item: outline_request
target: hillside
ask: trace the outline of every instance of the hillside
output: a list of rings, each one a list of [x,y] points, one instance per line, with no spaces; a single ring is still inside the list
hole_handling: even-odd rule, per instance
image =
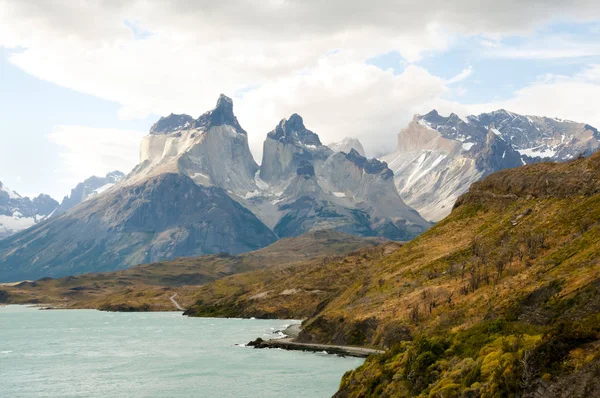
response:
[[[314,315],[330,301],[343,292],[346,288],[357,280],[367,278],[372,269],[373,262],[378,260],[401,247],[401,243],[391,242],[378,246],[357,250],[345,256],[328,256],[312,263],[290,264],[229,276],[201,287],[193,293],[197,302],[184,314],[194,316],[278,318],[283,319],[289,318],[300,319]]]
[[[293,288],[308,292],[324,284],[307,269],[293,269],[261,286],[251,272],[206,285],[199,290],[197,305],[188,312],[196,315],[225,314],[226,308],[237,314],[251,314],[268,308],[268,314],[311,315],[304,322],[299,341],[370,346],[388,348],[387,354],[368,359],[364,365],[344,377],[338,397],[384,396],[476,397],[481,396],[534,396],[555,397],[592,396],[600,387],[600,192],[600,153],[591,157],[561,164],[541,163],[496,173],[473,185],[468,193],[460,197],[451,215],[424,234],[395,251],[377,254],[351,254],[347,258],[322,263],[317,271],[332,283],[333,294],[306,306],[306,294],[283,294]],[[244,282],[247,277],[251,286],[231,287]],[[280,304],[282,296],[294,297]]]
[[[378,238],[361,238],[333,231],[316,231],[294,238],[284,238],[265,248],[256,251],[235,256],[224,253],[191,258],[181,258],[174,260],[142,265],[126,270],[114,272],[85,274],[57,279],[45,278],[35,281],[27,281],[15,284],[0,285],[0,302],[19,304],[46,304],[55,307],[78,308],[96,308],[110,310],[175,310],[174,304],[168,298],[177,293],[177,301],[185,307],[193,303],[193,296],[200,285],[237,273],[287,265],[301,264],[305,265],[320,261],[327,256],[340,256],[361,248],[377,245],[385,241]]]

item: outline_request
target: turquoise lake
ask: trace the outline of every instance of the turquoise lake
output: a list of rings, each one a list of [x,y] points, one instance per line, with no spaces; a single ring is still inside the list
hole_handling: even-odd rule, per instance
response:
[[[353,358],[341,358],[333,355],[275,350],[261,350],[235,345],[246,343],[259,337],[272,338],[275,332],[294,322],[282,320],[258,320],[199,318],[187,318],[176,312],[160,313],[110,313],[91,310],[56,310],[46,311],[20,306],[0,307],[0,397],[329,397],[334,394],[344,373],[360,365],[364,360]]]

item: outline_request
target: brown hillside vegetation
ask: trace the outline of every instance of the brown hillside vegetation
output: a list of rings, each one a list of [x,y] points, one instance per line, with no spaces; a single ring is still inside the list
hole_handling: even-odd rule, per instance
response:
[[[471,191],[459,199],[451,215],[423,235],[395,251],[372,249],[320,264],[313,269],[288,269],[286,273],[264,281],[253,273],[240,274],[205,286],[199,290],[197,305],[188,312],[196,315],[225,314],[284,314],[307,317],[299,341],[388,347],[386,354],[372,357],[362,366],[344,376],[338,397],[378,396],[466,397],[525,396],[562,397],[594,396],[600,389],[600,153],[588,158],[560,164],[541,163],[497,173],[472,186]],[[317,299],[307,300],[313,290],[325,290],[328,285],[332,290]]]
[[[283,265],[310,264],[329,256],[343,255],[363,247],[375,246],[386,241],[379,238],[361,238],[333,231],[318,231],[308,233],[299,237],[282,239],[263,249],[237,256],[225,254],[211,255],[194,258],[185,258],[139,266],[123,271],[87,274],[56,279],[46,278],[36,281],[0,286],[0,302],[19,304],[37,304],[41,303],[62,308],[93,308],[120,311],[144,311],[175,310],[174,304],[168,298],[177,293],[177,301],[186,308],[195,301],[193,297],[198,286],[233,274]]]
[[[377,247],[360,249],[345,256],[328,256],[312,263],[290,264],[230,276],[201,287],[195,292],[196,304],[187,311],[186,315],[197,316],[226,317],[291,318],[297,319],[309,317],[319,312],[327,303],[335,298],[356,281],[368,278],[374,263],[402,246],[398,242],[390,242]]]

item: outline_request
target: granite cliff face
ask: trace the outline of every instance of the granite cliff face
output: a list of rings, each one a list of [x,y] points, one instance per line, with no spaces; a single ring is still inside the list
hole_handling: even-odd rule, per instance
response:
[[[412,122],[399,133],[396,152],[382,157],[394,172],[396,185],[404,201],[415,209],[428,220],[439,221],[448,214],[457,198],[467,190],[472,183],[496,171],[542,161],[566,161],[582,155],[588,155],[600,147],[600,136],[596,129],[586,124],[534,116],[524,116],[501,110],[476,116],[469,116],[464,120],[455,114],[444,117],[434,110],[423,116],[416,115]]]
[[[397,240],[408,240],[428,229],[431,225],[402,201],[393,183],[393,174],[386,164],[375,159],[367,159],[351,148],[348,153],[336,151],[322,144],[317,134],[307,129],[299,115],[295,114],[288,119],[283,119],[274,130],[268,134],[264,144],[263,158],[256,190],[244,196],[244,203],[281,237],[298,235],[310,230],[331,229],[363,236],[380,236]],[[363,147],[355,139],[350,146]]]
[[[304,125],[303,120],[298,114],[294,114],[288,119],[283,119],[274,130],[268,133],[267,138],[264,143],[263,156],[260,173],[260,178],[268,184],[274,184],[291,178],[304,161],[314,165],[318,166],[331,155],[333,151],[322,144],[317,134],[309,130]]]
[[[240,195],[256,189],[254,178],[258,167],[251,154],[248,145],[247,133],[242,129],[233,113],[233,103],[228,97],[221,95],[214,109],[191,121],[188,115],[171,115],[162,119],[153,126],[148,136],[144,137],[141,146],[141,161],[126,182],[138,181],[152,175],[168,172],[183,173],[200,185],[217,186]]]

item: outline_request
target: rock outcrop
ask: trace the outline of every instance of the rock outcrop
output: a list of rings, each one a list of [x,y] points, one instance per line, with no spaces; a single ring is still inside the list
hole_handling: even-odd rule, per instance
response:
[[[303,162],[308,162],[317,166],[330,156],[333,151],[322,144],[317,134],[309,130],[304,125],[303,120],[298,114],[294,114],[288,119],[283,119],[273,131],[269,132],[264,143],[263,155],[260,172],[260,178],[268,184],[274,184],[288,179],[292,177]]]

